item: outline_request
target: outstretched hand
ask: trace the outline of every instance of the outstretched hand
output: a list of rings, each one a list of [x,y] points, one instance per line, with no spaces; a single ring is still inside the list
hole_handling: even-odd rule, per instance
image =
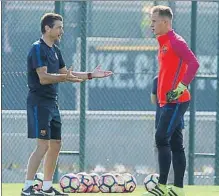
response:
[[[92,75],[92,77],[95,78],[103,78],[108,77],[114,74],[113,73],[112,71],[106,71],[101,69],[101,65],[99,65],[93,70]]]

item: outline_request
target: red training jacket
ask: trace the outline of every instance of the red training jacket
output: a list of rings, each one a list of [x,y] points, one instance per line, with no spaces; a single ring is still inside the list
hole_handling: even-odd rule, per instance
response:
[[[158,37],[159,46],[158,57],[159,63],[158,86],[157,92],[158,98],[159,103],[161,107],[167,103],[166,98],[166,94],[171,90],[175,89],[180,82],[188,86],[195,76],[199,66],[198,60],[190,49],[189,49],[187,44],[183,38],[172,30],[166,34]],[[186,102],[190,100],[190,94],[188,90],[185,90],[181,97],[179,98],[177,102]],[[174,103],[177,101],[173,102]]]

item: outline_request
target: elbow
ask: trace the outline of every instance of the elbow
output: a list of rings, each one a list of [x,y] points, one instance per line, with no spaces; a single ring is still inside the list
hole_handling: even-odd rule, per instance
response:
[[[196,62],[194,65],[194,72],[193,70],[195,76],[196,72],[197,73],[200,66],[199,62]]]
[[[192,63],[195,69],[198,70],[198,69],[200,66],[200,65],[197,59],[194,59]]]
[[[196,60],[197,61],[192,61],[189,65],[188,67],[189,71],[190,72],[195,74],[198,70],[200,66],[199,62]]]
[[[40,78],[40,83],[41,85],[45,85],[48,84],[45,78],[43,77]]]
[[[40,80],[40,84],[42,85],[46,85],[47,84],[45,80]]]
[[[45,85],[48,84],[47,74],[45,73],[41,73],[39,74],[38,72],[38,75],[39,81],[41,85]]]
[[[193,63],[195,66],[197,70],[198,70],[198,69],[200,66],[199,62],[197,58],[195,58],[193,62]]]

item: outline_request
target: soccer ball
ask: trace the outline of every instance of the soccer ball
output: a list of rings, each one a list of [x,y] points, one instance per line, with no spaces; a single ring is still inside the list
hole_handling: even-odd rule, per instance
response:
[[[44,176],[44,174],[42,173],[36,173],[34,177],[34,189],[38,190],[42,189],[43,182]]]
[[[74,174],[72,173],[68,173],[70,174],[66,174],[61,177],[60,180],[59,185],[60,183],[61,190],[65,193],[73,193],[77,192],[78,188],[79,188],[80,184],[78,177]]]
[[[93,181],[92,177],[88,174],[84,172],[81,172],[77,174],[78,178],[79,178],[80,184],[79,188],[77,192],[80,193],[84,193],[91,192],[93,188]]]
[[[120,174],[115,174],[116,180],[117,178],[117,183],[118,183],[116,188],[116,192],[119,193],[121,193],[125,191],[126,182],[125,181],[124,177]]]
[[[99,186],[99,180],[100,176],[99,175],[95,173],[91,173],[90,176],[92,177],[93,181],[93,188],[91,192],[96,193],[98,193],[100,191]]]
[[[126,173],[122,174],[122,175],[126,183],[125,190],[125,192],[133,192],[135,189],[137,185],[137,182],[134,176],[129,173]]]
[[[159,178],[159,174],[155,174],[157,173],[153,174],[150,174],[147,176],[146,177],[144,180],[144,184],[147,191],[151,191],[158,183]]]
[[[99,187],[100,191],[104,193],[115,193],[117,188],[117,180],[115,176],[113,174],[109,173],[104,173],[106,174],[101,175],[99,181],[100,186]]]

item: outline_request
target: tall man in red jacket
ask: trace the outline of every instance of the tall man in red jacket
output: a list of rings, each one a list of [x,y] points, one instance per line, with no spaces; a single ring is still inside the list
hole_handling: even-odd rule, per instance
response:
[[[176,34],[172,28],[172,22],[173,14],[171,8],[164,6],[156,6],[152,8],[151,15],[151,27],[153,32],[156,36],[159,43],[158,59],[159,61],[158,86],[157,92],[158,100],[161,108],[161,112],[156,134],[155,133],[156,144],[158,148],[158,155],[160,175],[159,184],[151,191],[143,195],[152,196],[164,196],[168,195],[173,196],[184,196],[183,185],[183,181],[186,164],[186,159],[183,144],[183,136],[181,130],[177,129],[178,126],[181,122],[181,120],[189,105],[190,99],[190,94],[187,88],[195,76],[196,73],[199,66],[197,59],[193,53],[188,47],[186,42],[180,35]],[[174,170],[174,186],[169,190],[167,190],[166,185],[171,162],[171,157]],[[171,156],[171,150],[172,151],[172,158]]]

